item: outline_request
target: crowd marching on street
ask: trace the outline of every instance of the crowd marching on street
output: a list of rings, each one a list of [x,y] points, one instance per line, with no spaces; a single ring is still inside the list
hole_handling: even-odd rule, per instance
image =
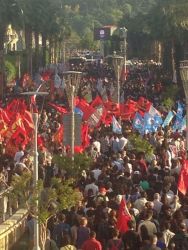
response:
[[[82,194],[82,198],[77,206],[72,207],[57,214],[48,222],[48,234],[45,246],[46,250],[54,249],[69,250],[162,250],[188,250],[188,162],[186,158],[185,131],[185,112],[184,97],[180,87],[170,111],[165,107],[163,101],[165,91],[169,88],[177,87],[176,83],[168,80],[168,76],[164,75],[159,65],[139,63],[130,66],[126,75],[121,75],[120,104],[114,99],[117,91],[115,83],[116,79],[112,66],[101,61],[80,65],[69,65],[69,69],[83,72],[81,82],[77,89],[78,93],[75,99],[75,113],[79,113],[82,117],[82,145],[75,148],[75,153],[85,153],[92,158],[93,162],[89,170],[82,171],[78,177],[75,185]],[[31,149],[31,136],[33,129],[31,111],[39,112],[38,146],[41,153],[39,159],[39,178],[44,181],[44,186],[48,187],[51,179],[55,176],[67,179],[66,172],[61,171],[58,165],[53,163],[53,154],[60,154],[69,155],[70,149],[63,145],[63,131],[62,116],[68,112],[68,103],[66,93],[66,83],[63,78],[63,70],[56,68],[43,69],[35,78],[35,84],[27,74],[16,83],[15,87],[9,90],[5,101],[1,103],[0,116],[1,120],[0,129],[0,158],[1,162],[0,175],[0,192],[11,185],[13,175],[21,175],[25,172],[32,172]],[[19,94],[24,91],[36,89],[40,87],[50,93],[44,102],[42,98],[32,98],[30,103]],[[140,138],[143,142],[143,151],[135,148],[132,139],[133,135]],[[28,232],[33,240],[33,216],[28,215]],[[144,145],[145,141],[152,147],[152,153],[144,152]]]

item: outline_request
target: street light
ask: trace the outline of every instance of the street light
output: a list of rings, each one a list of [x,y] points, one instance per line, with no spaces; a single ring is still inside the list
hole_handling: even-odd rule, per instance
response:
[[[187,131],[188,127],[188,60],[183,60],[185,61],[180,61],[180,72],[181,78],[183,85],[184,90],[186,99],[186,156],[188,156],[187,154],[188,148],[188,129]]]
[[[34,130],[34,171],[33,175],[34,187],[37,188],[38,180],[38,147],[37,143],[38,131],[38,114],[39,113],[35,112],[31,115],[33,116]],[[34,246],[33,250],[40,250],[39,237],[39,225],[37,213],[38,213],[38,199],[36,199],[36,215],[34,221]],[[50,93],[46,92],[37,92],[30,91],[32,92],[25,92],[21,93],[21,95],[30,96],[46,96]]]
[[[116,55],[116,52],[114,52],[114,55],[112,57],[112,61],[115,73],[117,86],[117,103],[120,104],[120,76],[123,64],[123,59],[125,59],[121,56]]]
[[[71,150],[71,155],[73,161],[74,159],[74,151],[75,137],[74,133],[75,127],[75,122],[74,105],[74,97],[76,96],[78,88],[79,88],[82,72],[76,71],[68,71],[64,72],[65,87],[69,104],[70,109],[71,113],[71,146],[70,144]]]
[[[127,33],[128,29],[127,31],[126,27],[122,27],[121,29],[120,27],[120,38],[124,39],[123,40],[123,53],[124,61],[123,65],[124,69],[124,80],[126,80],[126,69],[127,53]]]

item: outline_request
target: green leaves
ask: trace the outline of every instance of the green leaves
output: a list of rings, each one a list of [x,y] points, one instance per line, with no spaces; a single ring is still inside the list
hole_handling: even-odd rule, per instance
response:
[[[54,163],[60,168],[65,171],[67,176],[76,177],[78,177],[82,170],[88,170],[93,162],[92,159],[85,154],[75,154],[74,161],[74,163],[70,157],[59,155],[54,155],[53,160]]]
[[[130,135],[128,139],[133,149],[133,150],[137,150],[135,151],[139,153],[142,152],[146,154],[144,155],[150,156],[153,152],[154,149],[153,148],[151,144],[140,135],[135,134],[131,134],[133,135]]]

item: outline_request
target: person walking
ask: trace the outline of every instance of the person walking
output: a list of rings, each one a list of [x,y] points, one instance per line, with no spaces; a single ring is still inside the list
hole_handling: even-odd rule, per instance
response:
[[[81,248],[83,250],[102,250],[102,246],[100,242],[97,240],[96,239],[96,233],[93,231],[91,231],[90,234],[90,238],[84,242]]]

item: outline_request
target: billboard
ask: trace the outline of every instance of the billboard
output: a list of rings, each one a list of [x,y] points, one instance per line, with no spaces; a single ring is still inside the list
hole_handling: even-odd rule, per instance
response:
[[[69,114],[64,114],[63,117],[64,132],[63,135],[63,144],[66,146],[71,145],[71,130],[72,114],[68,113]],[[74,114],[75,123],[74,126],[74,142],[75,146],[80,146],[82,142],[81,137],[81,130],[82,118],[80,114]]]
[[[109,40],[111,35],[111,28],[109,27],[103,27],[101,28],[94,28],[94,40]]]

